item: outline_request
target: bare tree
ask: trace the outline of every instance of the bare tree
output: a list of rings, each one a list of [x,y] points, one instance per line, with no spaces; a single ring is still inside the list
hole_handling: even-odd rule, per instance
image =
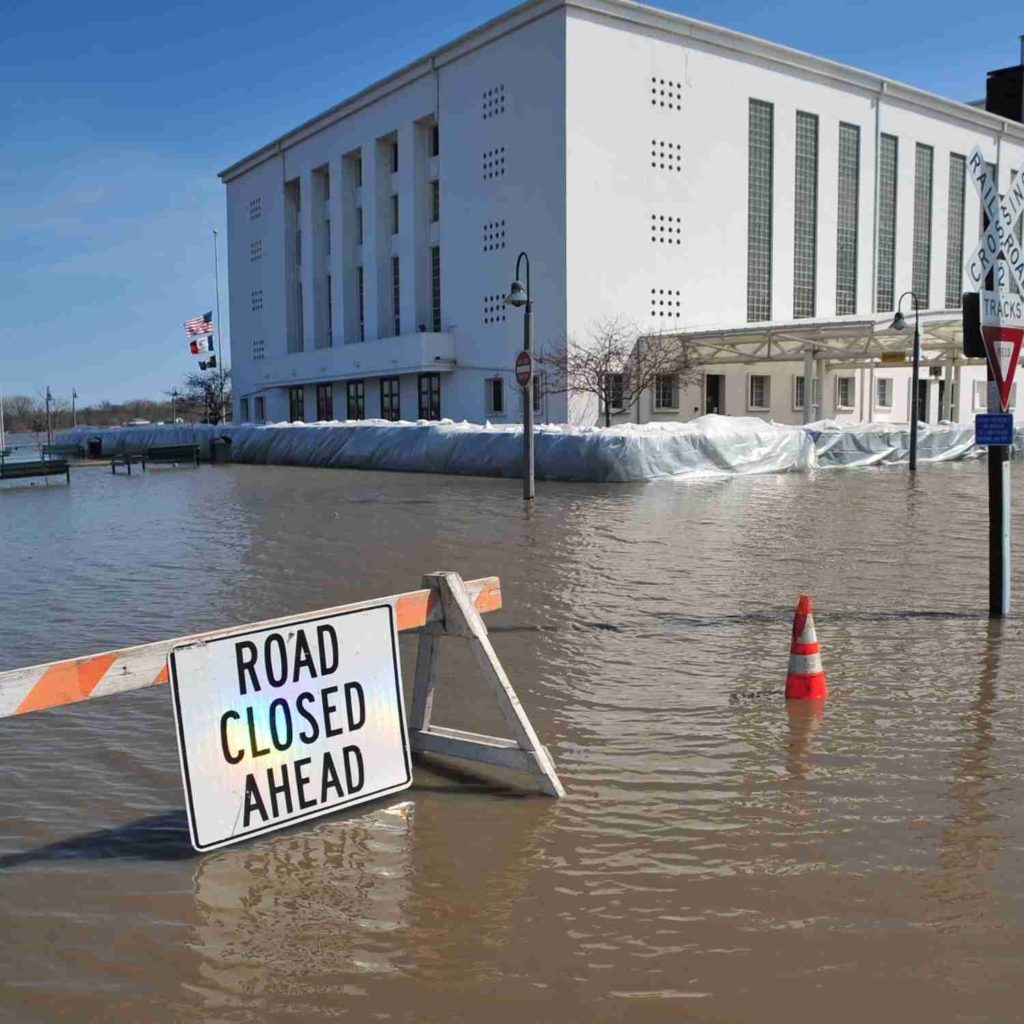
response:
[[[230,371],[225,371],[222,377],[219,371],[214,372],[195,372],[186,374],[183,385],[179,392],[182,408],[199,417],[201,422],[216,424],[222,422],[230,405]]]
[[[603,412],[606,427],[611,426],[612,415],[627,412],[638,403],[643,393],[656,387],[660,378],[672,378],[679,389],[696,378],[699,372],[691,363],[684,345],[676,337],[644,336],[635,324],[622,317],[612,316],[597,320],[589,326],[585,341],[570,337],[564,347],[544,352],[539,359],[545,371],[545,391],[597,397]]]

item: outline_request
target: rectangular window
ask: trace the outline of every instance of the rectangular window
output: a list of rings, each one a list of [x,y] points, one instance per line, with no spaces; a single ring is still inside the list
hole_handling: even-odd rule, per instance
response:
[[[894,307],[894,284],[897,201],[898,141],[893,135],[882,134],[880,138],[877,243],[877,269],[875,287],[875,309],[880,312],[891,311]]]
[[[841,123],[839,127],[838,177],[836,315],[848,315],[856,312],[859,206],[860,127],[854,125]]]
[[[439,155],[439,125],[435,123],[431,126],[430,133],[430,156],[435,157]]]
[[[804,409],[805,399],[805,377],[802,375],[794,375],[793,382],[793,410],[799,411]]]
[[[396,193],[390,196],[391,218],[391,234],[399,234],[399,197]]]
[[[441,419],[440,402],[440,374],[436,373],[419,374],[418,383],[419,405],[419,418],[425,420],[437,420]]]
[[[400,377],[383,377],[380,381],[380,392],[381,418],[391,421],[398,421],[400,417]]]
[[[748,156],[747,320],[753,322],[771,320],[772,254],[773,124],[773,104],[752,99],[749,103]]]
[[[359,188],[363,186],[363,163],[360,155],[354,159],[355,183],[356,187]]]
[[[302,265],[302,233],[300,228],[295,234],[295,239],[296,253],[295,258],[298,265]]]
[[[297,334],[297,350],[302,351],[304,347],[304,318],[303,291],[301,282],[298,282],[296,290],[296,302],[297,314],[296,318]]]
[[[357,293],[358,315],[358,325],[359,341],[365,341],[365,293],[364,270],[363,266],[357,266]]]
[[[390,151],[390,169],[391,173],[396,173],[399,168],[399,152],[397,142],[392,142],[389,147]]]
[[[674,374],[661,374],[656,376],[655,385],[655,410],[673,410],[678,408],[678,377]]]
[[[361,380],[351,380],[346,383],[346,393],[347,407],[346,414],[348,420],[365,420],[365,382]]]
[[[770,378],[766,375],[751,374],[749,378],[748,399],[748,410],[768,410],[770,403]]]
[[[793,300],[794,318],[806,318],[815,316],[816,302],[816,262],[818,183],[818,116],[798,111],[796,117],[795,162],[794,270],[794,295]]]
[[[504,383],[503,378],[499,377],[494,378],[490,378],[485,381],[485,404],[487,413],[492,414],[504,414]]]
[[[431,192],[431,215],[430,219],[433,224],[439,222],[440,202],[439,181],[435,179],[430,182]]]
[[[439,246],[432,246],[431,251],[431,319],[432,331],[441,332],[442,315],[441,306],[441,262]]]
[[[288,391],[289,401],[289,422],[296,422],[304,420],[304,388],[300,385],[289,387]]]
[[[934,152],[931,146],[918,143],[916,147],[915,163],[914,219],[912,265],[912,289],[919,301],[919,308],[926,309],[930,307],[930,277],[932,230],[932,205]]]
[[[325,219],[325,254],[329,257],[331,253],[331,224],[330,219]]]
[[[876,378],[876,407],[882,409],[890,409],[892,405],[893,386],[893,382],[891,378]]]
[[[623,406],[624,396],[624,383],[622,374],[608,374],[606,378],[605,389],[605,394],[609,410],[621,410]]]
[[[249,422],[249,401],[247,397],[240,399],[240,418],[241,422]]]
[[[844,376],[836,378],[836,408],[849,409],[854,407],[855,391],[855,378],[850,376]]]
[[[959,308],[962,301],[965,194],[966,168],[966,160],[963,155],[951,153],[949,163],[948,218],[945,309]]]
[[[329,348],[333,343],[332,281],[331,275],[329,273],[326,277],[326,312],[327,344]]]
[[[334,416],[333,409],[333,385],[329,383],[322,383],[317,385],[316,393],[317,413],[317,421],[328,421],[333,420]]]
[[[534,374],[532,384],[532,404],[534,414],[542,414],[543,400],[545,394],[544,381],[544,374],[541,372]]]
[[[356,207],[356,241],[357,245],[362,245],[364,241],[364,224],[363,211],[362,207]]]
[[[391,261],[392,265],[392,293],[393,335],[397,337],[401,334],[400,297],[400,264],[398,256],[393,256]]]
[[[258,423],[265,423],[265,399],[261,396],[257,396],[254,401],[255,411],[255,421]]]

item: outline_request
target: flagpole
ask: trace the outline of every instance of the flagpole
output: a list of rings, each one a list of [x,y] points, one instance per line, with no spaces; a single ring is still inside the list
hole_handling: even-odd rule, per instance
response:
[[[224,388],[225,374],[221,345],[221,324],[218,257],[218,230],[213,229],[215,276],[216,304],[216,316],[217,358],[220,377],[220,390],[219,399],[220,419],[224,421]]]

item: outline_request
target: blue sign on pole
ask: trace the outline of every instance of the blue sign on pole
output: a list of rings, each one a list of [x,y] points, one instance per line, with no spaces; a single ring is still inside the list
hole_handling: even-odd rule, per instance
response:
[[[976,415],[975,426],[976,435],[975,440],[976,444],[988,446],[993,445],[1012,446],[1014,432],[1013,413],[988,413]]]

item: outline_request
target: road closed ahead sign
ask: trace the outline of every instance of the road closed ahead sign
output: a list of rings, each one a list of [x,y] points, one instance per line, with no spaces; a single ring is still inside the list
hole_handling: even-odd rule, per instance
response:
[[[169,671],[192,844],[202,852],[407,788],[412,783],[394,613],[390,603],[315,619],[290,621],[264,630],[212,639],[175,648],[169,655]]]

